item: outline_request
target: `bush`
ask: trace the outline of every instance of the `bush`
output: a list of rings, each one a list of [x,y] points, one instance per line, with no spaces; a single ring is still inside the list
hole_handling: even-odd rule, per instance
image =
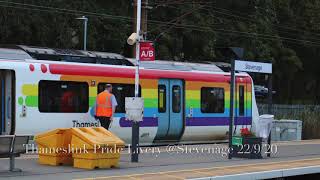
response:
[[[299,113],[297,113],[284,115],[278,116],[276,114],[276,119],[286,119],[301,120],[302,122],[302,139],[320,139],[320,112],[311,108],[304,108],[306,109]]]

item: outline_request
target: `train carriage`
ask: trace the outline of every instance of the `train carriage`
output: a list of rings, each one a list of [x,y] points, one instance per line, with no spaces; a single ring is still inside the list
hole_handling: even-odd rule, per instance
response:
[[[114,85],[113,91],[119,104],[116,110],[110,130],[129,144],[131,140],[131,122],[125,118],[125,97],[134,96],[134,81],[135,69],[131,61],[117,54],[86,51],[67,50],[21,46],[17,48],[0,48],[1,120],[0,128],[2,134],[34,134],[55,128],[100,126],[99,122],[93,117],[93,110],[96,96],[103,88],[104,84],[109,83]],[[230,101],[230,72],[225,72],[215,64],[207,64],[161,61],[142,62],[140,70],[140,94],[144,100],[144,118],[140,125],[140,143],[149,144],[166,142],[180,142],[211,141],[225,138],[228,132]],[[247,73],[237,73],[236,112],[235,122],[237,130],[244,126],[250,127],[258,116],[253,88],[252,78]]]

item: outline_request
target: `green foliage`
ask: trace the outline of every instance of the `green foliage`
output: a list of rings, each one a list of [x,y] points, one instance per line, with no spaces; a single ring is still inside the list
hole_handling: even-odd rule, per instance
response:
[[[295,119],[302,120],[302,139],[319,139],[320,137],[319,131],[320,127],[320,116],[319,111],[317,111],[313,109],[306,108],[305,110],[300,113],[289,114],[277,117],[275,118],[278,119]]]

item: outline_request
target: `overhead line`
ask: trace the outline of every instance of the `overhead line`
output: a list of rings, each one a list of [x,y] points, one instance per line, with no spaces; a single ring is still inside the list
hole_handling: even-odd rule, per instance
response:
[[[260,23],[258,22],[253,20],[252,18],[240,16],[233,13],[228,13],[218,10],[222,10],[230,12],[235,12],[234,10],[232,11],[228,9],[223,8],[219,8],[210,6],[206,6],[211,8],[213,8],[209,10],[214,12],[229,16],[242,19],[255,23]],[[291,26],[280,25],[272,23],[271,25],[275,27],[277,27],[283,29],[295,31],[299,32],[308,33],[318,36],[320,36],[320,33],[313,32],[309,31],[301,30]],[[211,4],[215,2],[181,2],[177,3],[173,2],[171,3],[167,3],[164,5],[178,5],[193,4],[197,4],[201,5],[206,4]],[[245,14],[243,12],[235,11],[241,14]],[[204,8],[202,8],[208,10],[210,9]],[[216,9],[217,10],[212,10],[212,9]],[[157,3],[155,4],[159,4],[161,3]],[[177,8],[176,6],[175,8]],[[246,15],[248,15],[247,13]]]
[[[215,10],[204,8],[202,8],[208,11],[212,11],[218,13],[232,17],[233,17],[249,21],[256,24],[257,23],[262,24],[259,22],[255,21],[248,17],[249,18],[240,16],[234,14],[226,13],[221,11]],[[302,30],[294,28],[294,27],[278,25],[273,23],[269,24],[272,25],[272,26],[284,29],[291,30],[299,32],[301,32],[313,34],[319,36],[320,36],[320,33],[318,33],[307,31]]]
[[[42,6],[30,4],[20,3],[3,1],[0,0],[0,4],[2,2],[2,3],[20,5],[39,8],[37,10],[41,11],[45,11],[47,10],[39,9],[40,8],[51,9],[51,10],[55,10],[55,12],[62,11],[67,14],[72,14],[79,15],[84,14],[96,17],[103,17],[109,19],[116,19],[120,20],[129,21],[131,22],[133,18],[125,16],[116,16],[107,14],[90,12],[84,11],[74,10],[57,8],[53,7]],[[226,13],[220,11],[214,10],[214,12],[234,17],[245,19],[250,21],[253,22],[251,19],[232,14]],[[15,6],[5,6],[7,7],[24,9],[28,9],[26,8],[24,8]],[[160,22],[162,21],[148,20],[158,24]],[[282,27],[282,26],[272,24],[273,26]],[[209,9],[201,7],[200,8],[202,9],[209,10]],[[291,29],[296,31],[298,30],[296,29]],[[320,37],[320,33],[315,35],[319,35]],[[48,12],[53,12],[51,11],[47,11]],[[308,32],[306,31],[301,31],[304,32]]]
[[[158,24],[174,25],[176,29],[177,28],[181,28],[185,29],[188,28],[192,28],[192,30],[204,31],[204,29],[199,29],[201,28],[205,28],[206,33],[207,32],[214,32],[235,33],[239,33],[238,37],[240,33],[243,37],[245,34],[247,38],[248,36],[249,34],[250,36],[251,37],[259,37],[265,39],[269,38],[286,40],[287,41],[293,41],[305,43],[312,44],[320,45],[315,42],[297,39],[270,35],[265,35],[257,33],[245,32],[237,31],[233,31],[221,29],[218,29],[212,30],[211,27],[203,27],[198,26],[181,24],[177,25],[173,23],[166,23],[161,21],[149,20],[148,24],[149,23],[160,25]],[[60,13],[74,14],[78,15],[82,13],[87,13],[89,12],[72,10],[62,9],[58,8],[54,11],[46,9],[42,9],[36,8],[38,9],[33,8],[21,7],[6,5],[1,5],[0,3],[0,6],[5,7],[17,8],[21,9],[32,10],[42,11]],[[110,18],[113,16],[106,17],[105,14],[91,13],[91,15],[97,17]],[[125,18],[120,18],[123,20],[131,20],[132,18],[127,17]],[[63,11],[70,11],[68,12],[58,12],[62,10]],[[4,2],[5,1],[0,1],[0,2]],[[114,16],[117,17],[119,16]]]
[[[196,31],[207,32],[215,32],[227,34],[236,34],[237,36],[244,37],[253,37],[257,38],[273,40],[280,39],[285,41],[300,42],[299,44],[303,43],[312,44],[320,46],[320,43],[309,41],[291,38],[283,37],[279,36],[265,35],[256,33],[244,32],[237,31],[233,31],[222,29],[211,29],[210,27],[192,26],[188,25],[188,29]],[[186,26],[181,24],[177,25],[176,24],[175,28],[180,29],[186,29]]]
[[[278,33],[290,35],[296,35],[296,33],[288,31],[286,31],[279,29],[271,29],[277,31]],[[319,38],[309,37],[307,35],[307,39],[312,40],[320,41],[318,40],[320,40]],[[215,16],[218,18],[228,20],[233,20],[235,19],[230,19],[225,17]],[[208,24],[211,25],[221,25],[219,24]],[[311,32],[303,31],[305,33],[309,33]],[[238,22],[240,21],[236,20],[234,20]],[[317,35],[320,36],[320,34]],[[241,22],[243,22],[242,20]],[[310,35],[312,35],[311,33]]]
[[[101,13],[96,13],[92,12],[84,11],[69,9],[55,8],[57,7],[42,6],[30,4],[20,3],[4,1],[0,0],[0,3],[7,4],[12,4],[17,5],[30,7],[37,8],[39,9],[36,10],[40,10],[39,8],[44,8],[42,9],[42,11],[47,10],[50,12],[53,12],[48,10],[54,10],[56,12],[62,11],[65,13],[75,14],[77,15],[82,14],[94,16],[102,16],[106,18],[114,19],[131,21],[132,19],[131,17],[121,16],[112,15]],[[6,6],[14,8],[20,8],[22,7],[8,5],[4,5]]]

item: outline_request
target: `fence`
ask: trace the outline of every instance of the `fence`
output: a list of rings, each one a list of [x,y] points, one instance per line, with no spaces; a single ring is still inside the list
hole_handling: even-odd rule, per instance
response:
[[[275,119],[284,119],[301,120],[302,122],[302,138],[305,139],[320,139],[320,105],[286,105],[274,104],[272,110],[272,114],[276,115],[275,116]],[[259,114],[268,114],[268,105],[266,104],[258,104]]]
[[[320,115],[320,105],[288,105],[278,104],[274,104],[272,108],[272,114],[273,114],[277,117],[297,117],[306,112],[319,112]],[[258,104],[259,114],[268,114],[268,104]]]

